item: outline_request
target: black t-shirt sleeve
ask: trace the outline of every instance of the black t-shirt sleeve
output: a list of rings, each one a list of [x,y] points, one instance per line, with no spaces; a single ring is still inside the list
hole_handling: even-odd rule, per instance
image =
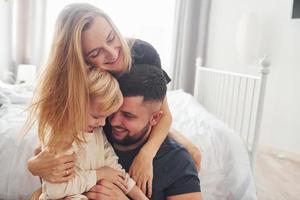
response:
[[[188,193],[197,192],[201,192],[200,185],[200,180],[194,163],[190,155],[185,149],[181,149],[172,160],[168,161],[171,162],[168,175],[169,186],[165,192],[166,192],[166,196],[170,196]]]
[[[137,39],[134,42],[133,46],[131,48],[131,52],[133,64],[147,64],[156,66],[160,68],[162,68],[161,65],[161,61],[159,55],[155,49],[152,45],[144,41]],[[167,73],[163,70],[163,73],[168,84],[171,80]]]

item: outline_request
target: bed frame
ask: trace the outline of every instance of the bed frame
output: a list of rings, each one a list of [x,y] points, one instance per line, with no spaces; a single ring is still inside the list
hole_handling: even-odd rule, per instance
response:
[[[253,169],[259,141],[261,123],[262,119],[263,108],[267,79],[269,72],[270,62],[266,56],[259,61],[261,67],[260,76],[253,76],[214,69],[201,66],[201,60],[199,57],[196,61],[196,68],[197,66],[194,91],[194,95],[199,102],[211,113],[224,122],[233,130],[240,135],[247,148],[249,155],[252,168]]]

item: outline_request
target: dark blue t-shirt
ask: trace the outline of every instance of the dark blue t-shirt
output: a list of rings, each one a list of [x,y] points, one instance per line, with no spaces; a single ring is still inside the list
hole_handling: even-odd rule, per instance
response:
[[[146,64],[153,65],[157,67],[162,69],[161,62],[158,52],[155,49],[151,44],[145,41],[139,39],[135,39],[133,44],[131,48],[131,52],[132,62],[134,64]],[[168,84],[171,80],[167,73],[163,70],[162,71],[167,82]]]
[[[167,137],[161,146],[153,161],[153,188],[152,195],[151,199],[156,200],[162,200],[166,199],[166,197],[180,194],[196,192],[200,192],[200,182],[196,168],[194,163],[189,153],[180,145],[175,141]],[[128,171],[133,160],[138,153],[141,147],[130,151],[119,151],[116,149],[114,149],[119,158],[119,162],[128,173]]]

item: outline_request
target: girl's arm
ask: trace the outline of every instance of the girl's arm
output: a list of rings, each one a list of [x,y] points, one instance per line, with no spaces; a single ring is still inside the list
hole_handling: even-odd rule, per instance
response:
[[[162,107],[163,115],[159,122],[153,128],[150,135],[148,140],[143,146],[135,158],[130,168],[129,173],[131,177],[135,180],[138,187],[146,194],[147,190],[147,193],[148,198],[150,198],[152,194],[153,167],[153,160],[155,156],[161,145],[167,136],[172,122],[172,117],[168,106],[167,97],[165,97],[163,101]]]

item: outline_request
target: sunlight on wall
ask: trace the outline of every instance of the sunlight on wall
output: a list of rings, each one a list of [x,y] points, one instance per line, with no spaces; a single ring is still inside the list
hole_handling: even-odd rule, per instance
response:
[[[109,15],[124,36],[142,39],[152,44],[157,50],[161,58],[163,67],[171,77],[172,73],[172,69],[170,65],[171,61],[171,53],[172,45],[175,4],[175,0],[166,0],[162,1],[158,0],[132,0],[128,1],[120,0],[87,0],[83,1],[77,0],[49,0],[47,3],[47,25],[46,36],[47,40],[46,47],[48,51],[52,38],[55,21],[60,11],[68,4],[78,2],[90,3],[97,6]]]

